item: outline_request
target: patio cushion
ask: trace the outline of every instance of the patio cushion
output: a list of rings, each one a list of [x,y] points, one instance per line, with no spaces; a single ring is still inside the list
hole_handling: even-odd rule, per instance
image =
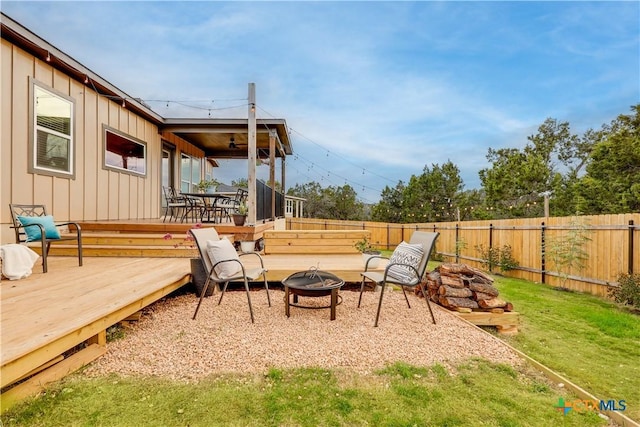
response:
[[[415,271],[407,266],[408,265],[413,266],[416,270],[419,268],[424,252],[421,244],[410,244],[403,241],[397,246],[389,260],[388,276],[403,283],[411,283],[417,279]],[[390,265],[395,263],[405,264],[403,265]]]
[[[217,241],[209,240],[207,242],[207,253],[213,265],[224,260],[235,260],[239,262],[225,262],[217,265],[214,270],[220,279],[225,279],[235,276],[241,272],[242,267],[239,261],[239,257],[231,242],[225,238]]]
[[[45,237],[49,239],[60,239],[61,237],[59,232],[54,222],[53,216],[49,215],[44,216],[39,216],[35,217],[27,216],[17,216],[18,219],[23,226],[34,224],[39,224],[43,226],[45,231]],[[36,241],[41,239],[41,231],[40,227],[23,227],[27,236],[27,241]]]

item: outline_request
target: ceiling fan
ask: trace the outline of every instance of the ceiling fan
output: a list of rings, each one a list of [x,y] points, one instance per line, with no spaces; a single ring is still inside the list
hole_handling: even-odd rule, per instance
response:
[[[238,149],[239,147],[239,143],[238,145],[235,141],[234,135],[233,137],[232,135],[229,141],[229,149]]]

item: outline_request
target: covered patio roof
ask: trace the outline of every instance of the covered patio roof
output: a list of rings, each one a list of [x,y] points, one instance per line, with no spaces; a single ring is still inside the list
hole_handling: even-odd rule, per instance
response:
[[[203,150],[206,157],[213,157],[217,159],[229,159],[248,158],[248,119],[198,118],[165,118],[159,127],[159,131],[171,132]],[[256,119],[256,141],[257,157],[263,159],[269,158],[270,134],[274,134],[276,143],[275,156],[282,158],[293,153],[287,125],[285,119]]]

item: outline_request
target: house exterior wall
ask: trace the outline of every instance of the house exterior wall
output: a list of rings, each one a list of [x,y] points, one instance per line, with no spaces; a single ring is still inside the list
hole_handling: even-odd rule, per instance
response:
[[[162,148],[161,139],[156,125],[128,110],[118,103],[96,93],[93,89],[74,79],[41,60],[3,39],[1,47],[0,126],[1,145],[0,154],[0,220],[2,244],[14,242],[14,232],[9,228],[11,221],[8,203],[44,204],[57,221],[76,220],[113,220],[158,218],[161,214],[161,168]],[[30,77],[46,86],[75,100],[75,179],[28,173],[29,118]],[[104,169],[103,124],[108,126],[146,143],[147,168],[146,177]]]

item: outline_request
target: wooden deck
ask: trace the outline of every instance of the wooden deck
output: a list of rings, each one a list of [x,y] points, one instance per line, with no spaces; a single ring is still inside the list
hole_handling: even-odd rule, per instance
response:
[[[106,329],[190,282],[190,262],[184,258],[132,258],[84,257],[84,267],[77,266],[77,257],[53,257],[49,257],[49,272],[43,275],[39,261],[34,267],[34,273],[28,278],[15,281],[4,280],[0,283],[1,360],[2,409],[6,409],[15,401],[41,390],[47,383],[58,379],[90,362],[104,353],[106,341]],[[293,272],[315,267],[332,272],[347,281],[358,282],[363,265],[361,255],[269,255],[263,257],[268,271],[268,281],[279,282]],[[67,358],[63,354],[83,343],[88,344],[83,350]],[[249,266],[256,262],[256,256],[241,257]],[[22,383],[18,381],[39,371],[43,371]]]

